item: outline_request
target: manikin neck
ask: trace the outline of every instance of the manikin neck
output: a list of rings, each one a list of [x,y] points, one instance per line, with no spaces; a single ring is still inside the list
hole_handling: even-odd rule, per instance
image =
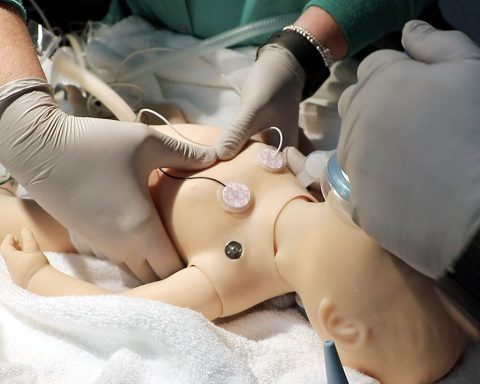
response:
[[[324,227],[323,223],[327,220],[326,210],[328,209],[325,203],[311,202],[301,199],[295,199],[288,203],[282,210],[277,219],[275,227],[276,263],[280,274],[285,281],[291,286],[293,291],[299,292],[300,288],[305,282],[306,277],[311,273],[312,266],[305,263],[305,259],[309,259],[307,253],[317,253],[317,257],[321,257],[321,248],[315,240]]]

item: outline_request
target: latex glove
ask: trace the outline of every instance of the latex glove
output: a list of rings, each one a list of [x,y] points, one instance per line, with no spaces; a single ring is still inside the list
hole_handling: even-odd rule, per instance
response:
[[[91,247],[115,261],[124,262],[142,281],[150,281],[165,277],[183,267],[154,207],[148,188],[148,178],[151,171],[159,167],[172,167],[182,169],[194,169],[209,166],[217,159],[213,148],[208,149],[191,146],[159,133],[143,124],[123,122],[112,120],[76,117],[67,115],[58,107],[49,90],[49,86],[39,79],[24,79],[10,83],[0,88],[0,161],[27,190],[30,194],[43,208],[64,225],[86,239]]]
[[[298,140],[298,124],[299,110],[305,78],[304,70],[290,52],[279,46],[272,44],[264,46],[259,53],[259,57],[250,70],[243,84],[241,94],[241,104],[239,114],[230,126],[225,129],[215,146],[218,157],[223,160],[232,158],[239,152],[250,137],[272,126],[278,127],[283,132],[283,141],[285,145],[296,145]]]
[[[384,247],[424,274],[434,278],[442,274],[460,254],[480,225],[480,49],[465,35],[457,31],[439,31],[422,21],[413,21],[406,24],[403,30],[403,44],[410,57],[401,52],[385,50],[374,53],[363,61],[358,70],[358,83],[345,91],[340,100],[339,107],[342,123],[338,152],[339,163],[349,176],[351,185],[351,200],[354,220]]]

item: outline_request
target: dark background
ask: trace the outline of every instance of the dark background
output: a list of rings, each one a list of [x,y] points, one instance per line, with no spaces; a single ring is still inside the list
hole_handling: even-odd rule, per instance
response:
[[[111,0],[36,0],[36,2],[43,12],[53,28],[60,28],[63,33],[74,31],[82,30],[87,20],[100,21],[106,14]],[[23,4],[26,9],[28,18],[32,19],[41,24],[43,24],[41,19],[29,0],[23,0]]]

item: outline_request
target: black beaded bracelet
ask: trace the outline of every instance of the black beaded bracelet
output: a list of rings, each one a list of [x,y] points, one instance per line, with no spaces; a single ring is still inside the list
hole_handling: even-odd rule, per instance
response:
[[[270,37],[257,51],[257,59],[262,48],[269,44],[276,44],[288,50],[295,58],[299,63],[305,72],[306,78],[302,95],[303,100],[313,95],[320,87],[330,75],[329,67],[325,58],[319,51],[315,45],[305,36],[292,29],[284,29]]]

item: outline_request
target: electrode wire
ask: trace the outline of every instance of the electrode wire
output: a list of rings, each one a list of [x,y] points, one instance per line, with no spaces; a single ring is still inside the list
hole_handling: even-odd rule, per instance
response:
[[[175,132],[183,138],[195,144],[205,146],[205,144],[199,143],[194,141],[183,135],[163,116],[159,113],[153,110],[146,108],[139,110],[136,121],[140,121],[141,115],[145,112],[149,112],[160,118],[163,121]],[[173,175],[165,171],[161,168],[158,168],[162,173],[168,177],[179,180],[184,180],[201,179],[213,181],[225,187],[227,186],[224,183],[217,179],[205,176],[194,176],[186,177]],[[269,130],[275,130],[279,135],[279,144],[275,152],[278,153],[283,143],[283,135],[280,129],[276,126],[272,126],[263,130],[262,132]]]
[[[267,128],[261,131],[264,132],[270,130],[276,130],[279,135],[279,142],[278,146],[276,150],[277,155],[278,154],[283,144],[283,135],[281,131],[278,127],[274,126],[270,126],[272,127]]]
[[[151,113],[159,118],[167,125],[177,134],[184,139],[188,141],[193,144],[205,147],[210,147],[210,146],[193,140],[185,136],[178,131],[166,118],[156,111],[153,110],[148,108],[142,108],[138,113],[136,120],[138,123],[140,120],[141,116],[144,112],[148,112]]]
[[[199,143],[194,141],[183,135],[163,116],[159,113],[153,110],[146,108],[139,110],[136,121],[140,120],[142,113],[149,112],[160,118],[163,121],[175,132],[183,138],[195,144],[205,146],[205,144]],[[173,179],[182,180],[201,179],[213,181],[225,187],[226,185],[219,180],[210,177],[204,176],[195,176],[185,177],[173,175],[165,171],[161,168],[158,168],[162,173],[169,177]]]
[[[188,177],[176,176],[166,172],[161,168],[158,169],[167,176],[173,179],[181,180],[202,179],[213,181],[221,185],[225,188],[226,186],[224,183],[217,179],[209,177],[203,176],[192,176]],[[276,126],[272,126],[262,131],[263,132],[269,130],[276,130],[279,135],[280,141],[279,139],[279,144],[276,150],[278,154],[283,143],[283,135],[280,129]],[[162,116],[155,111],[146,109],[145,110],[153,113],[159,117],[164,121],[176,132],[179,134],[173,126],[169,123],[167,119]],[[192,141],[186,137],[182,135],[181,136],[190,141]],[[140,111],[139,114],[140,117]]]
[[[185,177],[173,175],[169,173],[168,173],[161,168],[159,168],[160,171],[167,176],[174,179],[183,180],[199,179],[203,179],[213,181],[225,187],[226,185],[217,179],[205,176],[195,176]]]

